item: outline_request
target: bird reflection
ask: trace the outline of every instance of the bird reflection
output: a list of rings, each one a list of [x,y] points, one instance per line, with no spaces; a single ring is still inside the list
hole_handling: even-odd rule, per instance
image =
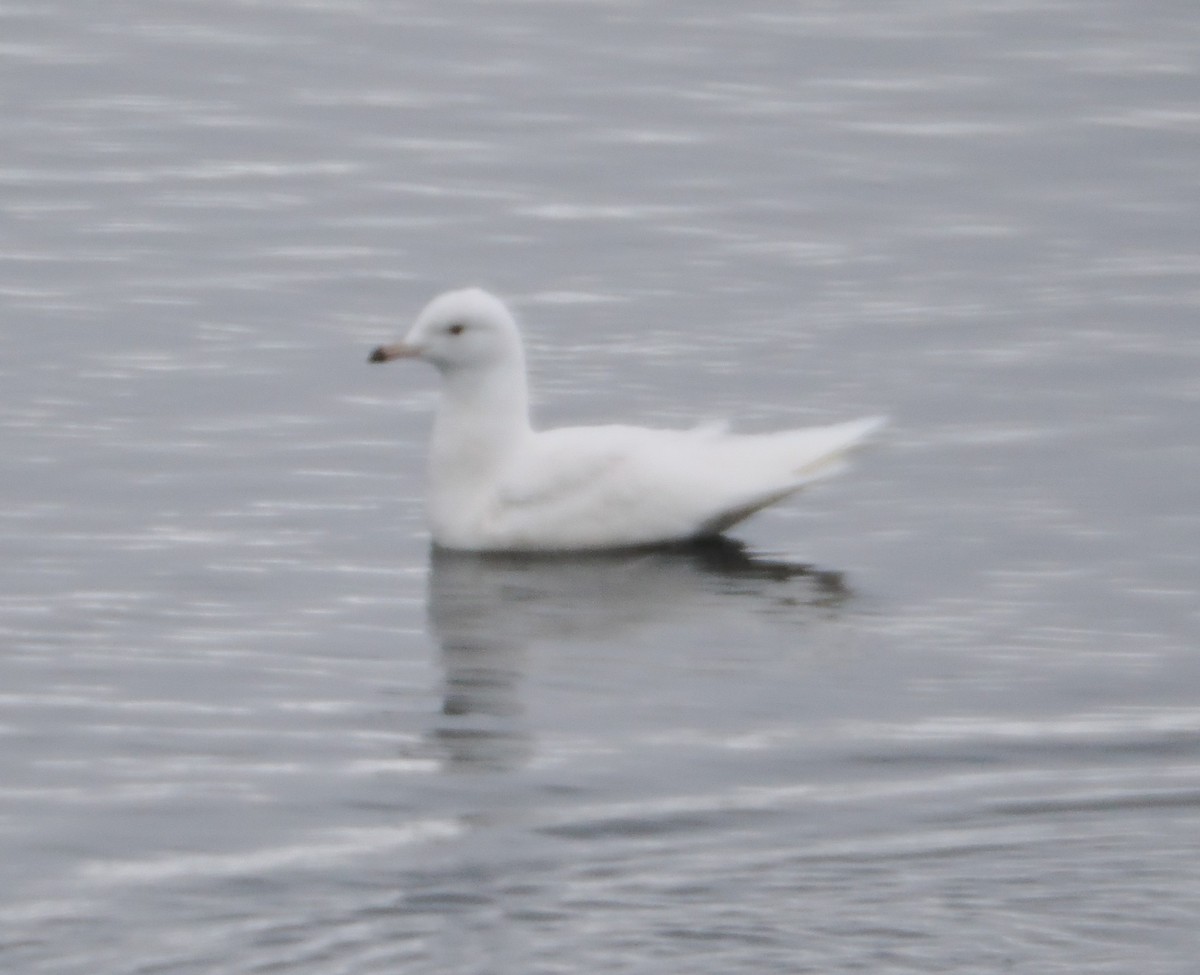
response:
[[[649,625],[685,619],[692,623],[721,613],[811,615],[832,612],[851,594],[841,573],[754,555],[737,541],[719,538],[664,548],[573,555],[481,554],[432,549],[428,603],[431,631],[441,650],[444,675],[443,716],[432,734],[448,767],[465,770],[517,768],[530,757],[533,744],[522,720],[521,686],[529,647],[538,643],[583,642],[617,637]]]

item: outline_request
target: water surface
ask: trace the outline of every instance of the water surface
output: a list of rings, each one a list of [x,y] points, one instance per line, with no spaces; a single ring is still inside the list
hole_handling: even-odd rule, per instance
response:
[[[1197,20],[1186,2],[907,4],[888,11],[714,3],[126,3],[0,5],[6,88],[0,347],[0,701],[0,962],[9,973],[394,972],[1192,972],[1200,942],[1200,664],[1197,657],[1200,524]],[[672,425],[729,416],[744,430],[892,413],[892,435],[847,476],[738,528],[741,546],[548,561],[434,555],[420,519],[421,467],[435,381],[418,367],[367,368],[368,349],[397,336],[433,292],[473,282],[505,294],[525,321],[541,422],[629,421]]]

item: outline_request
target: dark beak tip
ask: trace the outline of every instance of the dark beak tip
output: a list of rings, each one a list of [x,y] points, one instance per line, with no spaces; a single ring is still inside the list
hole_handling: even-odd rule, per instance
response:
[[[370,354],[368,358],[368,362],[375,363],[383,362],[387,361],[387,356],[382,346],[375,348]]]

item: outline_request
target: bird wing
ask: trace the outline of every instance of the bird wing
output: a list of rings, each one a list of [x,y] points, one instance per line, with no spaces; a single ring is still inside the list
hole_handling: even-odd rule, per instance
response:
[[[757,511],[838,470],[845,453],[882,424],[882,420],[871,420],[768,434],[733,435],[714,425],[684,432],[623,426],[564,428],[538,434],[499,480],[489,518],[491,533],[513,547],[563,548],[645,544],[720,532]]]
[[[597,547],[639,544],[687,534],[682,499],[670,473],[653,460],[656,446],[670,445],[682,433],[621,426],[563,428],[538,434],[504,474],[496,492],[493,527],[515,544],[539,547]]]
[[[702,533],[718,533],[815,482],[837,474],[845,467],[848,455],[887,423],[883,416],[842,423],[762,434],[732,435],[724,438],[720,451],[723,467],[735,473],[725,476],[725,492],[716,510],[704,518]]]

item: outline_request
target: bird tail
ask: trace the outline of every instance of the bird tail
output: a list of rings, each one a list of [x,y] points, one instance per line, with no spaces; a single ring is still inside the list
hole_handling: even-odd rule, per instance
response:
[[[870,437],[887,425],[889,419],[883,415],[828,426],[794,432],[796,443],[796,461],[792,471],[805,483],[835,475],[845,468],[849,454],[864,445]]]
[[[813,482],[835,475],[846,466],[848,454],[860,446],[887,423],[886,417],[873,417],[834,425],[730,438],[726,470],[732,474],[734,482],[724,505],[704,523],[704,531],[721,532],[758,511],[795,493]]]

